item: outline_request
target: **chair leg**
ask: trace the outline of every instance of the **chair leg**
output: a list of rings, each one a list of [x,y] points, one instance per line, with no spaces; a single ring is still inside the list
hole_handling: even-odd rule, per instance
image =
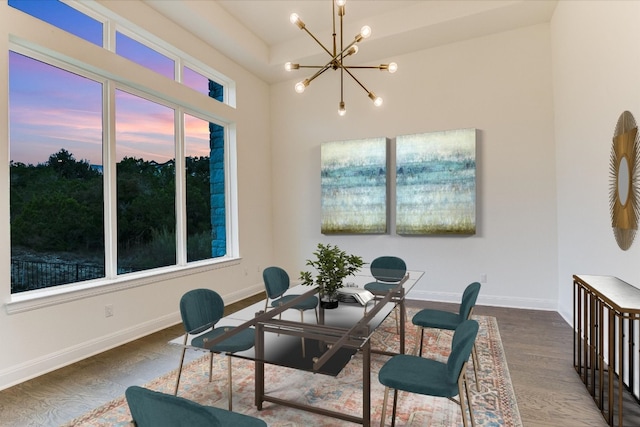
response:
[[[467,404],[469,409],[469,413],[471,421],[472,427],[475,427],[475,421],[473,413],[472,404],[472,402],[469,387],[470,389],[465,377],[465,381],[464,384],[466,392],[467,398]]]
[[[314,309],[315,313],[316,321],[317,325],[319,322],[319,318],[317,305]]]
[[[209,382],[212,382],[212,377],[213,359],[213,352],[210,352],[210,359],[209,363],[210,367],[209,374]]]
[[[386,409],[388,400],[389,388],[390,387],[385,387],[385,389],[382,407],[380,427],[384,427],[385,420],[386,414]]]
[[[476,387],[477,391],[480,391],[480,385],[478,373],[479,361],[477,354],[476,345],[474,344],[471,355],[472,359],[476,383]]]
[[[472,427],[475,427],[475,420],[473,414],[471,397],[466,377],[464,373],[465,366],[461,375],[458,381],[459,399],[459,403],[463,419],[463,423],[464,427],[468,426],[465,406],[467,406],[469,410],[469,415],[471,422]],[[466,405],[465,404],[465,394],[466,396]]]
[[[187,349],[183,348],[182,354],[180,362],[179,369],[176,382],[174,393],[175,396],[177,396],[181,375],[185,354]]]
[[[231,354],[227,356],[228,360],[228,405],[229,411],[232,411],[232,359]]]
[[[464,427],[468,427],[466,412],[465,405],[465,401],[464,394],[465,390],[463,390],[464,386],[464,381],[461,375],[461,377],[458,382],[458,391],[459,397],[458,401],[460,408]]]
[[[392,410],[392,420],[391,427],[395,427],[395,421],[397,409],[398,391],[397,389],[394,389],[393,403]]]
[[[400,307],[396,306],[393,312],[394,313],[396,328],[396,333],[398,334],[400,333],[399,318],[399,312],[398,314],[399,308]]]
[[[305,348],[305,338],[303,337],[301,337],[302,349],[302,356],[304,359],[306,355]],[[301,323],[304,323],[304,311],[302,310],[300,310],[301,318]]]
[[[423,356],[422,355],[422,351],[424,334],[424,330],[425,329],[420,326],[418,326],[415,334],[420,336],[416,336],[416,345],[415,343],[413,354],[417,355],[419,357]]]

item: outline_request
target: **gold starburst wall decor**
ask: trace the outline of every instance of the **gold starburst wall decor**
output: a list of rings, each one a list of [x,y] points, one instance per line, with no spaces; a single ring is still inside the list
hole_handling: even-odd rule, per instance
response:
[[[615,128],[610,158],[610,208],[613,231],[616,240],[621,250],[627,250],[633,242],[638,226],[640,198],[640,154],[638,129],[633,115],[628,111],[624,111],[620,116]]]

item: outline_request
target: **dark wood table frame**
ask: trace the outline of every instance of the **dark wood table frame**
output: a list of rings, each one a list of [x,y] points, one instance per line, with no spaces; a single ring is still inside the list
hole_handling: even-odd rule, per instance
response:
[[[303,294],[287,303],[266,312],[259,311],[254,318],[206,343],[207,348],[249,327],[256,327],[255,354],[255,404],[260,411],[265,401],[351,422],[361,424],[365,427],[371,427],[371,353],[392,355],[405,353],[405,323],[406,319],[404,283],[409,279],[409,273],[389,292],[377,294],[375,306],[368,310],[352,328],[346,328],[324,325],[324,309],[320,308],[319,324],[314,324],[276,319],[275,317],[295,304],[317,293],[315,288]],[[361,352],[363,356],[363,369],[362,373],[363,389],[363,404],[361,417],[351,415],[286,400],[266,394],[265,388],[264,365],[270,363],[264,358],[265,345],[264,332],[270,332],[295,336],[318,340],[327,344],[327,349],[319,358],[314,359],[313,372],[318,371],[340,348],[350,348]],[[388,303],[392,303],[399,308],[400,340],[399,353],[371,349],[369,323]]]
[[[623,426],[625,384],[632,394],[638,381],[638,374],[636,367],[640,362],[636,332],[639,328],[640,316],[640,289],[614,277],[606,276],[574,275],[574,367],[609,425]],[[617,411],[617,425],[615,417]]]

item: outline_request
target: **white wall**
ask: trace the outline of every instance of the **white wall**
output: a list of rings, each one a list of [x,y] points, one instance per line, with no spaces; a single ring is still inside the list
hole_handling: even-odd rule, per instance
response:
[[[10,315],[0,309],[0,389],[178,321],[177,300],[186,289],[204,285],[219,290],[228,302],[262,288],[260,272],[267,264],[283,265],[295,279],[318,242],[332,242],[369,260],[381,254],[397,254],[406,259],[410,268],[427,272],[412,297],[456,301],[465,285],[487,273],[479,303],[559,310],[567,319],[571,319],[572,273],[615,275],[634,284],[640,283],[639,240],[626,253],[618,248],[612,234],[608,206],[610,140],[619,114],[628,109],[640,120],[639,95],[640,56],[638,52],[640,3],[621,1],[560,1],[550,25],[538,25],[393,58],[401,67],[395,75],[370,71],[358,72],[364,84],[386,99],[382,109],[375,109],[360,87],[347,80],[345,99],[348,113],[343,119],[336,115],[339,98],[337,73],[329,72],[315,80],[302,97],[292,90],[295,80],[270,87],[139,2],[105,2],[109,7],[238,81],[237,110],[232,113],[238,125],[238,186],[241,259],[237,265],[184,277],[169,278],[133,289],[95,296],[68,303]],[[320,235],[320,144],[325,141],[426,132],[471,127],[478,128],[477,234],[473,236],[400,237],[395,235],[327,236]],[[9,33],[40,37],[94,63],[112,67],[113,58],[81,48],[56,31],[51,31],[0,2],[0,46],[6,52]],[[8,190],[0,193],[0,241],[9,242]],[[8,177],[8,131],[0,132],[0,172]],[[9,278],[10,245],[0,244],[0,275]],[[8,129],[7,92],[0,90],[0,129]],[[7,82],[7,55],[0,55],[0,81]],[[11,299],[8,280],[0,288],[2,302]],[[114,304],[115,317],[104,319],[105,304]]]
[[[178,300],[183,293],[195,287],[206,287],[218,290],[227,303],[263,290],[260,267],[272,262],[272,237],[270,212],[271,182],[270,147],[269,143],[268,86],[185,31],[177,27],[141,2],[105,2],[108,7],[186,52],[237,81],[237,110],[216,104],[211,106],[213,114],[228,115],[237,125],[238,194],[241,260],[225,267],[183,276],[173,275],[151,278],[146,284],[130,289],[96,295],[65,303],[13,314],[0,309],[0,389],[165,327],[179,322]],[[78,39],[15,10],[2,1],[0,7],[0,78],[3,88],[0,92],[0,176],[9,177],[7,92],[8,58],[7,54],[9,35],[13,34],[82,60],[87,64],[129,76],[134,82],[158,91],[173,90],[178,94],[187,89],[159,78],[144,80],[127,61],[100,48],[88,46]],[[0,192],[0,240],[0,276],[5,278],[0,286],[0,302],[10,302],[9,192],[5,183],[5,191]],[[105,318],[104,307],[107,303],[114,306],[114,317]],[[194,104],[210,102],[194,99]]]
[[[307,75],[300,71],[291,81],[271,87],[274,240],[276,261],[296,277],[318,242],[331,242],[370,261],[378,255],[393,254],[405,259],[410,269],[426,271],[425,276],[410,296],[418,298],[458,301],[465,286],[486,272],[488,280],[482,287],[479,303],[556,310],[558,281],[556,207],[556,176],[549,25],[539,25],[391,58],[401,67],[395,75],[373,71],[363,71],[356,73],[367,87],[386,100],[380,110],[374,107],[362,89],[347,78],[345,100],[348,114],[341,118],[337,115],[339,96],[338,72],[329,71],[313,82],[301,96],[294,92],[293,84]],[[320,143],[327,141],[407,134],[460,128],[477,128],[477,234],[473,236],[400,237],[396,235],[324,236],[320,234]],[[365,41],[360,49],[368,49]]]
[[[640,287],[640,235],[628,251],[620,250],[613,235],[609,210],[609,159],[613,134],[619,115],[628,109],[640,123],[640,56],[638,48],[640,29],[637,24],[640,17],[640,2],[616,1],[560,1],[551,22],[557,170],[558,203],[559,311],[568,319],[572,319],[572,274],[612,275]]]

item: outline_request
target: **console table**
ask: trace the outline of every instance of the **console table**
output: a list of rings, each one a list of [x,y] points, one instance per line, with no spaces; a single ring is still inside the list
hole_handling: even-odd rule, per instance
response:
[[[629,391],[628,400],[636,400],[640,398],[640,355],[638,346],[640,342],[640,289],[612,276],[574,275],[574,367],[609,425],[623,426],[625,392]]]

